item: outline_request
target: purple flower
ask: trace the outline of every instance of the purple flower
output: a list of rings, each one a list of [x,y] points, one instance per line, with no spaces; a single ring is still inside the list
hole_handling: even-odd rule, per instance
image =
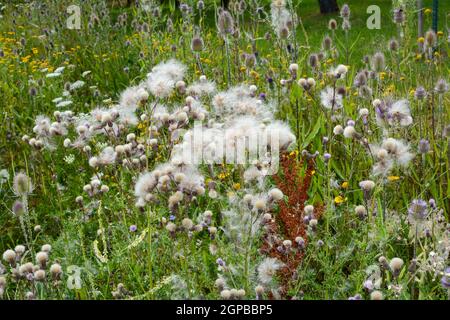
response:
[[[18,201],[17,201],[13,204],[12,211],[15,214],[13,215],[19,216],[23,214],[25,212],[25,208],[22,202]]]
[[[348,126],[353,126],[354,128],[355,124],[355,121],[353,120],[348,120],[347,123]]]
[[[174,221],[175,220],[175,216],[174,215],[170,215],[169,219],[170,221]]]
[[[416,90],[414,94],[414,95],[416,99],[421,100],[425,98],[427,94],[426,90],[423,87],[419,86]]]
[[[216,263],[220,266],[225,266],[226,265],[225,261],[224,261],[220,258],[219,257],[216,261]]]
[[[297,245],[298,243],[299,248],[304,249],[305,247],[305,242],[303,238],[298,238],[300,239],[296,239]]]
[[[432,197],[429,201],[429,204],[432,209],[436,209],[436,203],[434,199]]]
[[[421,221],[425,219],[428,213],[427,206],[427,202],[421,199],[414,199],[408,209],[409,217],[414,221]]]
[[[372,281],[370,280],[366,280],[363,285],[365,289],[369,290],[367,291],[372,291],[374,289],[374,285]]]
[[[309,216],[305,216],[303,219],[303,222],[306,224],[308,224],[310,220],[310,217]]]
[[[265,100],[266,98],[266,94],[264,93],[260,93],[259,97],[260,97],[261,100]]]
[[[132,225],[129,227],[129,231],[131,232],[135,232],[137,230],[137,226],[136,225]]]
[[[419,153],[424,154],[428,153],[430,149],[430,145],[429,141],[425,139],[421,139],[419,143],[418,149]]]
[[[444,272],[444,274],[442,278],[441,277],[441,282],[442,286],[446,289],[450,289],[450,267],[447,267]]]
[[[324,154],[324,159],[326,162],[331,158],[331,154],[327,153]]]
[[[362,300],[362,298],[360,294],[355,294],[357,295],[348,298],[348,300]]]

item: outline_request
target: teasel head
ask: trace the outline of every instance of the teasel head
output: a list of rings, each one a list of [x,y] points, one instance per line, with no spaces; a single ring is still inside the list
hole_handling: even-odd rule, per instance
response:
[[[396,24],[403,24],[405,22],[406,16],[403,8],[397,8],[396,10],[395,8],[393,15],[393,19]]]
[[[423,100],[427,95],[427,93],[425,89],[421,86],[417,87],[414,93],[415,98],[418,100]]]
[[[429,141],[425,139],[421,139],[419,142],[418,151],[421,154],[426,154],[428,153],[430,149],[430,145]]]
[[[449,86],[445,79],[442,78],[438,80],[435,86],[435,89],[436,93],[440,94],[444,94],[445,93],[449,90]]]
[[[340,14],[341,17],[345,19],[349,19],[350,17],[350,12],[351,14],[349,6],[346,4],[344,4],[341,9]]]
[[[31,97],[35,97],[37,95],[37,91],[36,87],[31,87],[29,90],[29,94]]]
[[[197,10],[201,11],[204,10],[205,6],[205,5],[204,1],[200,0],[197,2]]]
[[[430,30],[426,32],[425,37],[425,43],[427,47],[431,48],[436,46],[437,42],[437,36],[434,30]]]
[[[428,214],[428,209],[427,202],[421,199],[414,199],[411,203],[408,209],[408,216],[412,223],[413,222],[421,222],[425,220]]]
[[[174,27],[173,22],[171,18],[168,18],[166,24],[166,30],[168,34],[169,32],[169,34],[174,32]]]
[[[195,52],[199,52],[203,50],[204,44],[203,40],[202,39],[199,35],[195,35],[192,40],[191,43],[191,50]]]
[[[15,175],[13,182],[13,189],[16,195],[21,196],[26,196],[32,192],[33,190],[33,186],[30,178],[24,173],[19,173]]]
[[[415,273],[417,269],[417,261],[416,259],[412,259],[408,267],[408,272],[413,273]]]
[[[318,55],[316,54],[311,54],[309,57],[309,64],[312,69],[316,69],[318,68],[319,60]]]
[[[279,34],[280,38],[285,39],[289,37],[289,30],[287,26],[282,26],[279,31]]]
[[[381,72],[385,70],[385,57],[383,53],[382,52],[378,52],[374,54],[372,58],[372,70],[377,72]]]
[[[255,54],[245,54],[245,64],[248,68],[252,68],[256,63],[256,58]]]
[[[351,28],[351,24],[349,20],[348,19],[344,19],[342,23],[342,29],[345,31],[349,31]]]
[[[338,25],[336,20],[334,19],[330,19],[328,24],[328,28],[331,30],[335,31],[337,29]]]
[[[327,35],[323,38],[322,43],[322,49],[325,51],[329,51],[332,47],[333,43],[331,38]]]
[[[18,217],[22,216],[25,213],[26,209],[24,205],[21,201],[15,201],[12,207],[12,211],[15,216]]]
[[[218,12],[218,16],[217,25],[219,32],[222,36],[226,36],[228,34],[233,34],[234,30],[234,21],[232,15],[226,10],[222,8],[220,8]]]
[[[389,45],[388,47],[391,52],[397,52],[399,48],[399,44],[397,40],[396,39],[392,39],[389,41]]]

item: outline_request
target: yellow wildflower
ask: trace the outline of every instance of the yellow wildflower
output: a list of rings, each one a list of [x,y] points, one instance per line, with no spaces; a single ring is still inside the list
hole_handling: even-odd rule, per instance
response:
[[[343,197],[339,195],[340,196],[336,196],[334,200],[336,204],[340,204],[346,201],[346,198]]]
[[[398,176],[388,176],[387,179],[392,182],[395,181],[399,180],[401,178]]]
[[[347,189],[349,185],[350,184],[346,181],[344,181],[341,186],[343,187],[341,188]]]
[[[221,181],[222,180],[226,178],[227,176],[227,174],[222,172],[222,173],[219,174],[218,177]]]

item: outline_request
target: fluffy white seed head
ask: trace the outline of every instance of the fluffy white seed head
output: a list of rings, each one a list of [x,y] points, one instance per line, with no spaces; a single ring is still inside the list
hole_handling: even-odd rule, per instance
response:
[[[346,126],[343,132],[344,137],[350,139],[356,137],[356,131],[354,127],[352,126]]]
[[[278,201],[282,199],[283,199],[283,193],[280,189],[276,188],[274,188],[269,191],[269,195],[273,200]]]
[[[36,253],[36,262],[42,267],[44,267],[46,264],[48,260],[48,253],[43,251]]]
[[[333,132],[335,135],[339,135],[344,133],[344,130],[342,126],[340,125],[336,125],[333,130]]]
[[[312,205],[307,205],[304,207],[304,211],[306,215],[312,215],[314,211],[314,206]]]
[[[184,218],[182,221],[182,225],[184,229],[189,230],[191,230],[193,226],[193,224],[192,220],[188,218]]]
[[[6,250],[3,254],[3,260],[11,264],[14,264],[15,262],[16,256],[16,252],[12,250],[8,249],[10,250]]]
[[[45,244],[41,247],[41,251],[49,253],[50,252],[52,248],[50,244]]]
[[[372,292],[370,296],[371,300],[383,300],[383,295],[381,291],[376,290]]]
[[[392,271],[397,272],[403,267],[404,263],[404,261],[400,258],[396,257],[392,259],[391,260],[389,264],[389,265]]]
[[[375,187],[375,183],[373,181],[369,180],[364,180],[359,183],[360,188],[365,191],[370,191]]]

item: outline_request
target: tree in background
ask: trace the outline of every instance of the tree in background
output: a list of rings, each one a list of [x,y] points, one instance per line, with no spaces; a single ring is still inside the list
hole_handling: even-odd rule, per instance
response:
[[[339,11],[339,7],[337,3],[337,0],[319,0],[320,11],[322,15],[323,14],[337,12]]]

